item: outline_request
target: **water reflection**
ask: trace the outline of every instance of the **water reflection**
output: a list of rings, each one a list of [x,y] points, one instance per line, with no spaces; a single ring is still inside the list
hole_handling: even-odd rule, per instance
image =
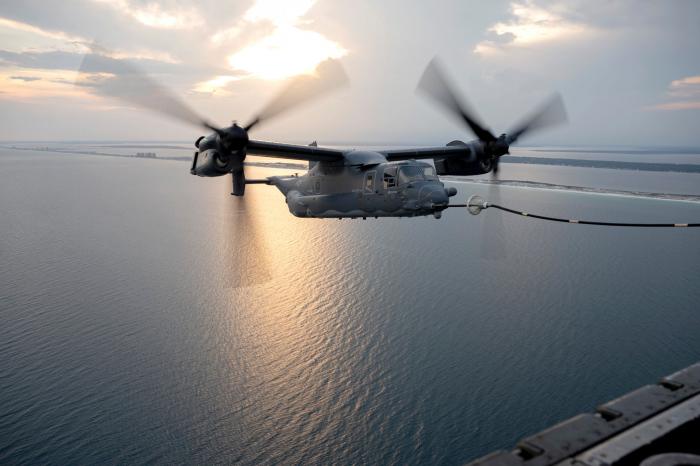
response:
[[[274,253],[274,249],[269,248],[266,244],[267,233],[259,218],[261,212],[266,211],[265,198],[252,194],[244,197],[230,196],[229,202],[219,203],[223,219],[221,236],[222,242],[221,253],[228,262],[225,271],[227,288],[247,287],[262,284],[272,279],[268,255]]]
[[[366,241],[368,229],[380,227],[380,223],[298,219],[288,213],[283,198],[273,187],[252,186],[226,219],[234,239],[227,240],[227,258],[234,258],[227,266],[233,268],[247,264],[255,270],[255,275],[237,277],[244,285],[230,289],[229,307],[220,311],[221,354],[229,354],[230,390],[239,392],[241,398],[221,400],[222,418],[230,420],[239,436],[235,457],[251,462],[323,462],[324,455],[350,457],[358,442],[369,443],[373,433],[386,427],[386,418],[405,411],[398,396],[389,409],[377,416],[376,405],[391,383],[381,352],[387,343],[382,327],[385,315],[376,311],[387,306],[380,290],[363,277],[370,268],[382,269],[382,261],[373,257],[371,244]],[[240,241],[245,241],[249,250],[265,249],[268,254],[247,256],[237,249]],[[316,448],[304,449],[291,439],[311,438]],[[377,305],[358,306],[357,296],[365,296]],[[235,225],[243,218],[251,225]],[[231,432],[231,426],[224,425],[222,431]],[[375,441],[383,442],[387,439],[375,437]],[[258,233],[258,239],[246,237]],[[274,264],[274,273],[270,273],[270,264]]]

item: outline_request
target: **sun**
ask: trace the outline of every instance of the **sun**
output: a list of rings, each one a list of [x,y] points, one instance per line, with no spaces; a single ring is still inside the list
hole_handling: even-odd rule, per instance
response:
[[[216,44],[228,39],[234,43],[241,38],[255,34],[247,34],[262,28],[271,28],[269,33],[243,46],[228,56],[228,63],[232,70],[248,77],[270,80],[278,80],[302,74],[311,74],[320,63],[328,59],[339,59],[349,52],[338,43],[327,38],[321,33],[308,29],[311,22],[303,18],[315,3],[315,0],[257,0],[243,16],[242,20],[229,29],[217,33],[212,39]]]
[[[295,75],[312,73],[318,64],[329,58],[338,59],[348,53],[338,44],[327,39],[319,33],[312,31],[302,30],[295,27],[279,27],[269,36],[235,53],[228,57],[228,62],[234,70],[241,71],[262,79],[271,80],[284,79]]]

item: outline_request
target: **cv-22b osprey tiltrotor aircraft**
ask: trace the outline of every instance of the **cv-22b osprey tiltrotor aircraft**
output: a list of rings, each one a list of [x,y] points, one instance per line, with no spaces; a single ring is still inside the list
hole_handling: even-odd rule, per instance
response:
[[[446,188],[439,179],[440,175],[470,176],[498,172],[499,157],[510,152],[508,147],[528,132],[565,121],[566,117],[561,97],[556,95],[509,133],[497,137],[482,125],[450,86],[437,62],[433,60],[426,69],[417,88],[464,123],[478,139],[469,142],[453,141],[441,147],[389,150],[345,150],[318,147],[315,142],[308,146],[275,143],[250,139],[249,132],[256,126],[293,107],[346,83],[347,78],[339,62],[330,60],[319,66],[315,76],[302,76],[295,79],[249,123],[243,126],[236,124],[223,128],[215,126],[199,116],[174,95],[134,67],[94,49],[92,54],[86,56],[81,71],[94,72],[108,70],[111,76],[103,83],[93,83],[93,90],[106,96],[119,98],[212,131],[209,135],[198,138],[190,171],[194,176],[209,177],[232,175],[232,195],[244,196],[246,184],[264,184],[276,186],[285,196],[289,211],[297,217],[342,218],[441,216],[442,211],[449,207],[449,198],[457,193],[455,188]],[[244,169],[247,155],[308,161],[308,172],[298,176],[274,176],[263,179],[246,179]],[[432,164],[421,160],[432,159]]]

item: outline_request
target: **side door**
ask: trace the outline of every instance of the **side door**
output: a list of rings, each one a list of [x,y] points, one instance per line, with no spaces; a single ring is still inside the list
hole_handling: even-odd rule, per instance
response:
[[[384,210],[389,211],[394,211],[400,208],[402,203],[400,197],[397,176],[398,166],[389,166],[384,169],[381,182],[382,182],[382,205]]]
[[[377,206],[375,206],[378,196],[377,179],[377,173],[374,169],[365,173],[363,180],[362,197],[361,195],[362,203],[362,208],[366,210],[375,210]]]
[[[308,194],[314,195],[316,194],[320,194],[322,189],[321,182],[321,177],[317,175],[312,175],[308,177]]]

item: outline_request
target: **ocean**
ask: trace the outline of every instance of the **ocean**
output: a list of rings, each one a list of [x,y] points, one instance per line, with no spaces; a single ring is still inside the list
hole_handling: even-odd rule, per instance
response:
[[[621,229],[542,222],[489,209],[473,217],[463,209],[448,209],[441,218],[342,220],[297,219],[288,213],[283,197],[273,186],[248,186],[244,199],[231,197],[229,178],[208,179],[190,176],[187,162],[0,148],[0,464],[461,464],[497,449],[509,449],[524,437],[700,360],[700,229]],[[607,189],[700,196],[700,175],[502,163],[501,178],[600,189],[600,194],[449,181],[458,190],[457,203],[474,193],[521,211],[569,218],[630,222],[700,222],[700,202],[605,193]],[[300,171],[257,166],[248,168],[249,178]],[[190,149],[154,149],[160,155],[189,155]],[[681,163],[698,160],[683,154]]]

